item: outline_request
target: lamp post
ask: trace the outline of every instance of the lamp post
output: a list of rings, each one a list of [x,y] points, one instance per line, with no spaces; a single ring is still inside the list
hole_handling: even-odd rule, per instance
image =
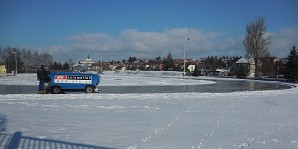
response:
[[[184,57],[183,55],[184,59],[183,57],[184,61],[183,64],[183,79],[185,75],[185,68],[186,70],[185,66],[186,68],[185,60],[186,62],[185,58],[186,60],[185,53],[185,48],[186,42],[183,34],[182,37],[184,44],[184,49],[183,53]],[[190,38],[186,39],[189,40],[189,39]]]
[[[184,55],[184,59],[183,68],[184,66],[183,71],[183,78],[185,75],[185,40],[183,36],[184,46],[184,53],[183,51]]]
[[[100,49],[100,70],[99,70],[101,74],[103,70],[102,67],[103,67],[102,62],[103,64],[102,57],[102,51]]]
[[[102,62],[102,52],[101,55],[101,65],[100,70],[101,74],[103,70],[102,67],[103,65],[102,64],[103,60]]]
[[[17,52],[13,52],[11,53],[15,54],[15,66],[16,64],[15,70],[15,74],[17,74]]]

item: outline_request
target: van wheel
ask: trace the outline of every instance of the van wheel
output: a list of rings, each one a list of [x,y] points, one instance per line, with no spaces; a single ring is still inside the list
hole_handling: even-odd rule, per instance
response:
[[[92,86],[88,86],[85,88],[85,92],[88,93],[93,93],[94,91],[94,87]]]
[[[52,93],[55,94],[59,94],[63,91],[62,90],[60,87],[56,86],[52,88]]]

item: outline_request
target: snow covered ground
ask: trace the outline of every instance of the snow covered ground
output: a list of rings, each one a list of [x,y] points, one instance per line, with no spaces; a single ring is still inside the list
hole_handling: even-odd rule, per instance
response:
[[[225,93],[167,93],[133,94],[63,94],[59,95],[49,94],[44,95],[36,94],[12,94],[0,95],[0,148],[4,148],[9,138],[16,132],[21,132],[23,137],[19,144],[19,148],[36,148],[40,147],[47,148],[109,148],[132,149],[136,148],[141,149],[153,148],[160,149],[169,148],[186,149],[205,148],[217,149],[246,148],[261,149],[298,148],[298,87],[285,90],[252,91]],[[215,83],[207,80],[185,80],[178,74],[144,73],[140,72],[136,74],[130,73],[114,73],[108,72],[103,75],[101,85],[151,85],[164,84],[168,85],[195,84],[202,84]],[[0,78],[0,84],[24,84],[33,85],[38,83],[34,74],[19,74],[13,77]]]

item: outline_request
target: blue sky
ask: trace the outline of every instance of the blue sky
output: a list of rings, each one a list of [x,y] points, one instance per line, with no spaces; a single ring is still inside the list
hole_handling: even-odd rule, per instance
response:
[[[88,55],[94,60],[99,60],[101,53],[104,61],[128,59],[129,56],[135,56],[141,58],[154,58],[158,56],[165,57],[170,51],[174,58],[183,58],[184,41],[181,37],[191,38],[185,42],[186,56],[187,57],[196,59],[210,55],[219,56],[245,56],[245,49],[242,43],[245,32],[246,25],[254,21],[257,17],[261,16],[265,18],[265,22],[267,27],[266,34],[271,36],[272,40],[269,48],[272,55],[283,57],[287,56],[292,45],[295,44],[298,46],[298,0],[293,0],[173,0],[0,0],[0,48],[13,47],[24,48],[36,50],[42,53],[48,53],[54,55],[54,60],[63,62],[71,59],[74,61],[85,59]]]

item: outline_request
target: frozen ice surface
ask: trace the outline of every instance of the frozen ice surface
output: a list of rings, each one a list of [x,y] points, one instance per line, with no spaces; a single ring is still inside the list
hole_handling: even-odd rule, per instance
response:
[[[160,149],[167,148],[189,149],[206,148],[271,148],[298,148],[298,110],[297,87],[285,90],[252,91],[246,92],[220,93],[163,93],[141,94],[65,94],[58,95],[50,94],[45,95],[33,94],[12,94],[0,95],[0,117],[5,117],[6,122],[1,124],[6,128],[0,134],[11,134],[22,131],[22,135],[35,138],[71,142],[111,148],[118,148],[122,149],[129,148],[156,148]],[[120,85],[152,85],[143,80],[155,81],[154,85],[165,79],[158,74],[121,74],[107,73],[102,76],[102,85],[118,84],[117,81],[124,82]],[[34,74],[19,74],[15,77],[0,78],[0,84],[12,83],[26,84],[30,85],[38,83]],[[181,81],[181,76],[169,75],[170,79],[164,81],[169,85],[189,83]]]
[[[156,72],[152,71],[138,72],[118,72],[108,71],[101,75],[101,81],[99,85],[102,86],[154,86],[159,85],[157,86],[164,85],[197,85],[210,84],[214,83],[214,82],[206,80],[198,80],[194,81],[189,79],[183,79],[183,77],[181,73],[173,72],[162,72],[158,71]],[[15,85],[38,85],[38,81],[36,75],[37,74],[18,74],[15,76],[0,77],[0,84]]]

